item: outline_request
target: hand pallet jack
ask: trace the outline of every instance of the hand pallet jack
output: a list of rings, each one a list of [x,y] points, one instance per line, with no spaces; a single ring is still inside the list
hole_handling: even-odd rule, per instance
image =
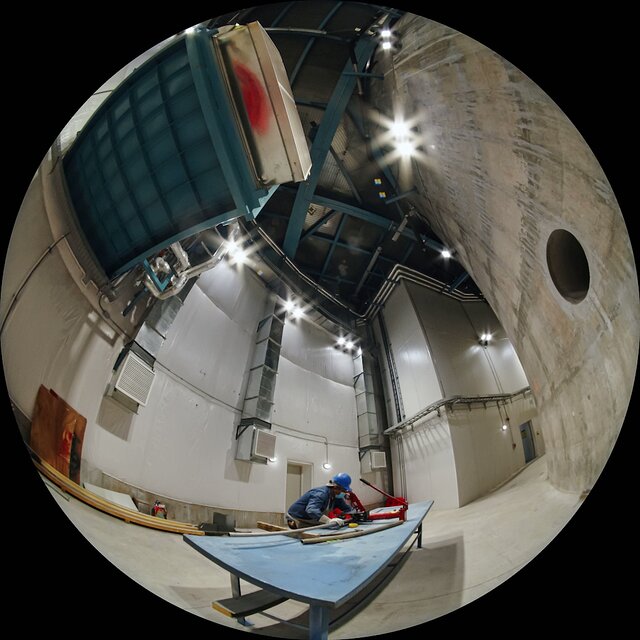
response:
[[[371,510],[367,511],[357,496],[353,491],[347,493],[346,498],[351,503],[356,512],[350,514],[338,515],[337,517],[343,518],[347,522],[370,522],[378,520],[392,519],[397,518],[402,521],[406,521],[408,506],[408,502],[405,498],[392,496],[371,484],[367,481],[361,478],[360,481],[388,498],[386,507]],[[334,512],[332,512],[328,515],[331,517]]]

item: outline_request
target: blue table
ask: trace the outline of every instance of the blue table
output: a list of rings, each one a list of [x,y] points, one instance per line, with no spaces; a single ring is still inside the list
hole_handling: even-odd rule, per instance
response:
[[[328,636],[329,610],[340,606],[365,588],[380,573],[414,533],[418,533],[418,547],[421,543],[422,522],[432,506],[433,500],[409,505],[406,523],[368,535],[339,541],[304,545],[299,539],[281,535],[258,537],[228,537],[183,535],[184,540],[198,551],[229,572],[237,581],[241,578],[271,593],[310,604],[309,637],[313,640],[325,640]],[[239,589],[233,589],[235,596],[239,595]]]

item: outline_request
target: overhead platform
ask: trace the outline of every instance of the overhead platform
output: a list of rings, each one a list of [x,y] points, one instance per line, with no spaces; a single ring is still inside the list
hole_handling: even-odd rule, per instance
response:
[[[187,534],[183,536],[184,540],[198,551],[231,574],[233,598],[213,604],[219,610],[226,609],[225,615],[241,619],[247,611],[256,612],[255,599],[263,600],[269,606],[282,602],[279,598],[292,599],[310,605],[309,639],[315,640],[328,638],[329,612],[347,602],[364,589],[381,573],[412,535],[417,534],[420,547],[423,521],[433,504],[431,500],[410,505],[406,521],[368,535],[314,544],[303,544],[302,540],[284,535],[233,537],[200,537]],[[249,602],[243,602],[239,587],[240,578],[265,590]]]
[[[257,22],[218,29],[196,28],[176,37],[128,77],[107,98],[83,128],[63,159],[67,194],[77,222],[92,251],[94,260],[111,280],[171,245],[206,229],[240,218],[253,221],[279,184],[304,180],[312,167],[308,147],[280,55],[263,28]]]

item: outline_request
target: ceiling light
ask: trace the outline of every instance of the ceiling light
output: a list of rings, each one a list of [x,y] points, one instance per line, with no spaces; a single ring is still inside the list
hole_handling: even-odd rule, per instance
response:
[[[392,45],[391,42],[387,41],[384,41],[382,44],[382,48],[383,50],[387,50],[391,49]]]
[[[332,468],[330,463],[326,462],[322,465],[325,470],[328,470]]]
[[[442,257],[447,258],[451,257],[451,252],[447,249],[443,249],[441,252]]]
[[[355,344],[351,341],[347,341],[346,344],[346,348],[349,350],[353,349],[354,345]]]
[[[397,149],[401,155],[406,156],[412,156],[415,151],[415,147],[411,142],[407,141],[403,141],[397,145]]]
[[[402,120],[397,120],[390,126],[390,131],[396,139],[401,139],[405,138],[409,135],[410,131],[407,123]]]
[[[292,311],[294,318],[298,319],[303,317],[304,315],[304,313],[302,309],[295,307],[294,307]]]
[[[502,425],[502,430],[505,431],[507,431],[508,427],[507,423]]]
[[[391,35],[391,31],[388,29],[383,29],[380,33],[383,38],[389,38]]]
[[[346,342],[345,338],[341,336],[341,337],[338,338],[337,343],[340,346],[344,346],[345,342]]]
[[[290,312],[291,312],[295,309],[295,305],[292,300],[287,300],[284,305],[285,311]]]

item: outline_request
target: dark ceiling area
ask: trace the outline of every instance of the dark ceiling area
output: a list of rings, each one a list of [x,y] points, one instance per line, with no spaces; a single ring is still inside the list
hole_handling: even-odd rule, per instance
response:
[[[211,27],[258,21],[266,30],[282,56],[310,149],[313,164],[309,177],[302,183],[281,185],[262,210],[256,221],[260,228],[305,275],[358,313],[365,313],[393,268],[400,264],[441,283],[442,290],[483,297],[477,286],[454,257],[443,257],[442,252],[446,248],[428,224],[428,212],[417,211],[411,200],[412,189],[403,192],[398,185],[391,166],[381,160],[392,149],[390,143],[380,143],[381,126],[370,105],[370,97],[381,77],[376,72],[376,61],[385,53],[380,35],[383,29],[391,30],[403,13],[394,9],[357,2],[315,1],[262,5],[222,16],[206,24]],[[381,114],[391,122],[394,114]]]

